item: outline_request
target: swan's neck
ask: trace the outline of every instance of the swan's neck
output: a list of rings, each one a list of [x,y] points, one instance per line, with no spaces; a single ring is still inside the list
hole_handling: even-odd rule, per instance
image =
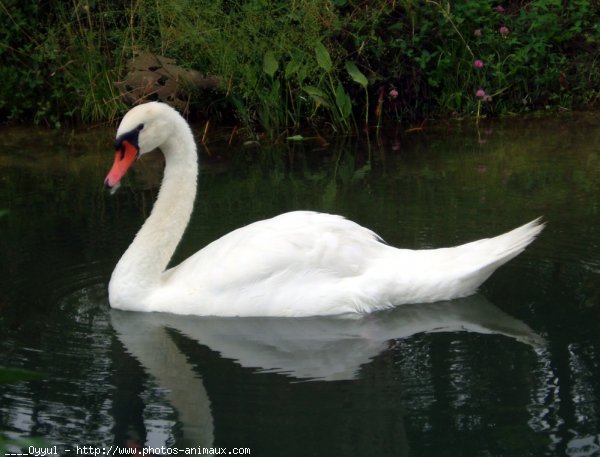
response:
[[[129,307],[142,305],[141,300],[156,287],[160,285],[161,275],[166,268],[188,224],[193,208],[196,193],[198,165],[196,147],[191,131],[185,122],[181,119],[169,140],[162,145],[161,149],[165,157],[165,165],[163,181],[151,214],[137,234],[134,240],[121,258],[113,272],[109,286],[109,297],[112,307]]]

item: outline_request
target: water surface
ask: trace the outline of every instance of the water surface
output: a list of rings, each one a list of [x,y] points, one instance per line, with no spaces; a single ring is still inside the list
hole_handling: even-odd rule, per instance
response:
[[[306,209],[339,213],[376,231],[391,245],[414,248],[440,247],[498,234],[542,215],[549,225],[528,250],[495,273],[474,297],[445,303],[411,305],[361,318],[251,319],[187,318],[169,315],[114,312],[108,307],[106,287],[113,267],[150,211],[160,181],[161,157],[145,157],[115,196],[106,195],[101,184],[112,161],[112,130],[70,134],[22,130],[3,130],[0,140],[0,364],[40,372],[44,378],[0,385],[0,429],[11,439],[39,435],[62,455],[74,454],[76,446],[141,446],[250,448],[251,455],[510,456],[600,456],[600,136],[600,116],[582,114],[498,122],[475,129],[468,123],[450,123],[408,133],[397,127],[376,137],[333,140],[327,148],[316,142],[265,147],[227,147],[216,142],[203,149],[199,193],[192,222],[175,256],[174,264],[219,236],[242,225],[289,210]]]

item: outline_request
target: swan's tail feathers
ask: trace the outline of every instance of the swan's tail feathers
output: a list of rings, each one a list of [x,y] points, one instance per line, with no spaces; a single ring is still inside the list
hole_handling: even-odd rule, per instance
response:
[[[498,257],[493,263],[499,266],[520,254],[541,232],[545,226],[540,217],[526,224],[513,230],[493,238],[485,240],[481,240],[482,244],[486,244],[486,251]]]
[[[465,268],[462,272],[462,280],[466,289],[464,295],[472,293],[500,266],[517,256],[541,233],[546,224],[539,218],[513,230],[493,238],[479,240],[457,247],[463,260],[462,264]]]

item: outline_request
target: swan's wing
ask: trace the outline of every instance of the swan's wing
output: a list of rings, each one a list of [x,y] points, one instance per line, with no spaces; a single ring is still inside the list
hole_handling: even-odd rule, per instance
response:
[[[284,214],[271,219],[259,221],[234,231],[213,242],[177,266],[165,272],[163,284],[173,290],[187,289],[191,295],[196,294],[195,290],[207,292],[208,299],[214,302],[216,296],[224,302],[218,305],[228,306],[235,315],[234,304],[242,294],[246,302],[254,301],[253,306],[263,307],[257,314],[270,315],[269,307],[289,302],[286,297],[295,295],[297,300],[304,298],[301,313],[307,315],[306,306],[320,294],[325,294],[343,279],[363,274],[370,264],[381,255],[380,250],[390,249],[381,242],[375,233],[340,216],[319,213],[299,211]],[[334,297],[321,297],[318,303],[329,302],[336,307]],[[281,315],[281,309],[277,309],[272,313]],[[322,309],[315,314],[323,314],[328,312]]]
[[[173,278],[182,275],[191,277],[200,271],[211,276],[216,283],[225,278],[228,285],[236,285],[242,286],[249,281],[255,281],[289,269],[307,271],[315,269],[322,269],[335,276],[343,276],[360,274],[366,266],[366,252],[383,247],[375,233],[359,225],[340,216],[312,212],[296,211],[254,223],[236,230],[213,242],[172,270]]]

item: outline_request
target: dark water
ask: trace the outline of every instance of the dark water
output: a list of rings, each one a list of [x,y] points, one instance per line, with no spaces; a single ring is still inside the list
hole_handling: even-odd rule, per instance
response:
[[[419,456],[600,456],[600,116],[576,115],[547,119],[523,119],[482,126],[479,133],[469,124],[450,124],[418,132],[390,131],[370,140],[348,139],[324,148],[312,142],[281,147],[228,149],[209,143],[210,156],[204,155],[195,215],[174,260],[183,259],[213,239],[241,225],[288,210],[309,209],[339,213],[375,230],[391,245],[418,248],[452,245],[500,233],[542,215],[548,222],[545,232],[526,252],[497,271],[476,296],[447,303],[408,306],[358,319],[225,319],[110,312],[106,289],[112,268],[151,209],[160,176],[159,157],[145,159],[113,198],[104,193],[101,182],[112,161],[112,131],[68,135],[28,131],[2,131],[0,142],[0,365],[40,372],[43,378],[0,385],[0,428],[6,438],[2,451],[18,452],[14,441],[31,436],[44,438],[37,445],[62,454],[114,452],[109,446],[152,446],[171,451],[202,447],[250,450],[254,456],[327,456],[336,455]]]

